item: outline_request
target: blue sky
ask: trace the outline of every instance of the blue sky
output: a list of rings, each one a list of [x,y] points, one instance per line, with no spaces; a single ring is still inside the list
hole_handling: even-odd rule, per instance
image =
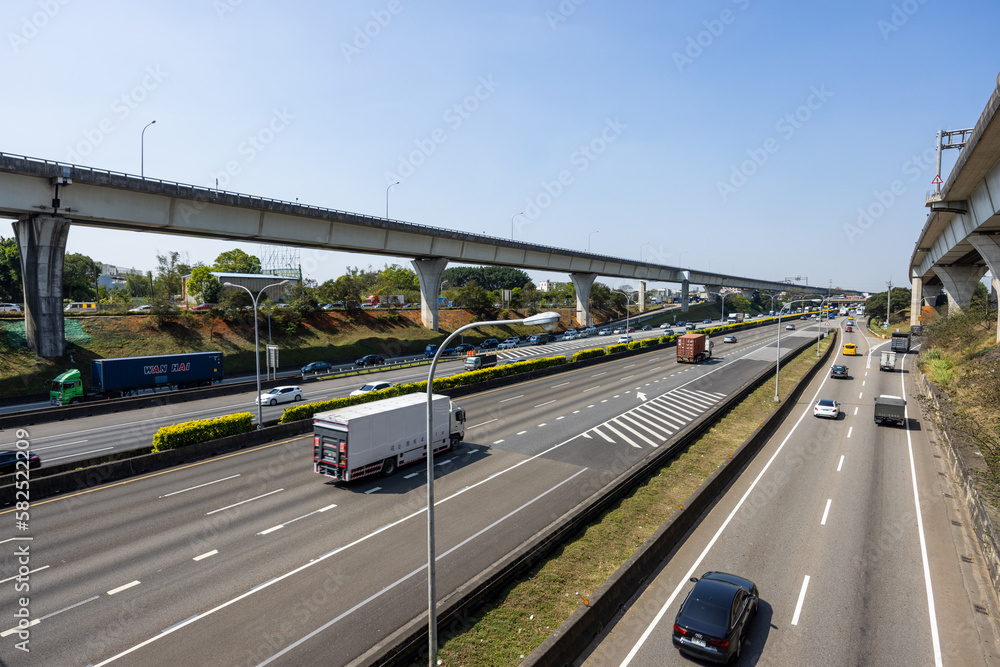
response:
[[[770,279],[802,276],[814,284],[878,291],[888,280],[905,285],[911,250],[926,217],[924,195],[933,188],[935,132],[974,126],[997,82],[999,4],[982,0],[843,0],[835,2],[728,0],[695,3],[574,0],[444,3],[385,0],[345,3],[190,0],[139,3],[120,0],[6,0],[0,8],[2,75],[9,94],[3,108],[0,151],[139,174],[142,129],[145,125],[145,176],[235,191],[374,215],[385,215],[388,184],[390,218],[510,238],[530,242],[612,255]],[[73,227],[66,250],[119,266],[154,269],[156,252],[186,250],[191,261],[208,263],[234,243]],[[346,266],[379,266],[399,259],[302,250],[307,275],[320,282],[340,275]],[[567,280],[560,274],[532,273],[536,279]],[[946,151],[944,177],[955,160]],[[257,254],[257,243],[238,246]]]

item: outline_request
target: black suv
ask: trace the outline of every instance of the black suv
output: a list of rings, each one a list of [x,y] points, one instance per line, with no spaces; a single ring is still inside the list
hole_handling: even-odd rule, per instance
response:
[[[480,349],[486,349],[495,348],[499,345],[499,341],[495,338],[491,338],[484,341],[480,344]]]
[[[386,362],[385,356],[380,354],[369,354],[355,361],[355,366],[363,367],[381,365]]]
[[[848,368],[843,365],[835,365],[831,367],[830,378],[837,378],[848,379],[849,377]]]

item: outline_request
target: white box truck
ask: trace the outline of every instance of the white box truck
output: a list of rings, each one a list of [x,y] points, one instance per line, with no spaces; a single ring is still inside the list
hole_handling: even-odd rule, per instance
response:
[[[887,371],[891,372],[895,370],[896,358],[896,353],[893,351],[881,351],[880,358],[880,371]]]
[[[414,393],[314,414],[314,472],[346,482],[377,474],[389,476],[400,466],[426,458],[427,396],[423,393]],[[433,432],[433,449],[435,453],[457,447],[464,437],[465,410],[453,403],[446,395],[432,395]]]

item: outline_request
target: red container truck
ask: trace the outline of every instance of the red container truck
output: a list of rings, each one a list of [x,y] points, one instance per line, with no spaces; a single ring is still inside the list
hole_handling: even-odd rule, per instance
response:
[[[691,333],[687,333],[677,339],[677,361],[687,363],[697,363],[711,358],[712,350],[712,343],[705,334]]]

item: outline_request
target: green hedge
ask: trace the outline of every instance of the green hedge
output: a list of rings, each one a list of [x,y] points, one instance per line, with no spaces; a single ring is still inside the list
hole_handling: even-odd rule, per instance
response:
[[[624,351],[629,348],[627,344],[613,344],[605,347],[606,354],[609,355]]]
[[[577,352],[572,356],[571,361],[573,362],[596,357],[603,356],[607,353],[604,348],[592,348],[594,349],[581,350]]]
[[[295,405],[285,409],[278,423],[286,423],[310,418],[317,413],[357,404],[418,392],[426,392],[427,386],[426,381],[398,385],[376,392],[371,392],[360,396],[339,398],[323,401]],[[435,379],[435,390],[446,389],[567,363],[566,356],[554,356],[470,371]]]
[[[670,343],[676,340],[680,336],[676,335],[669,335],[667,336],[662,336],[658,339],[660,344],[665,344]]]
[[[633,341],[627,344],[627,349],[630,350],[636,350],[640,348],[641,346],[642,341]]]
[[[650,338],[646,338],[639,341],[640,347],[644,348],[659,344],[659,339],[651,337]]]
[[[250,413],[238,413],[212,419],[191,421],[160,428],[154,435],[152,453],[173,449],[182,446],[200,443],[227,436],[250,432],[254,427],[254,415]]]

